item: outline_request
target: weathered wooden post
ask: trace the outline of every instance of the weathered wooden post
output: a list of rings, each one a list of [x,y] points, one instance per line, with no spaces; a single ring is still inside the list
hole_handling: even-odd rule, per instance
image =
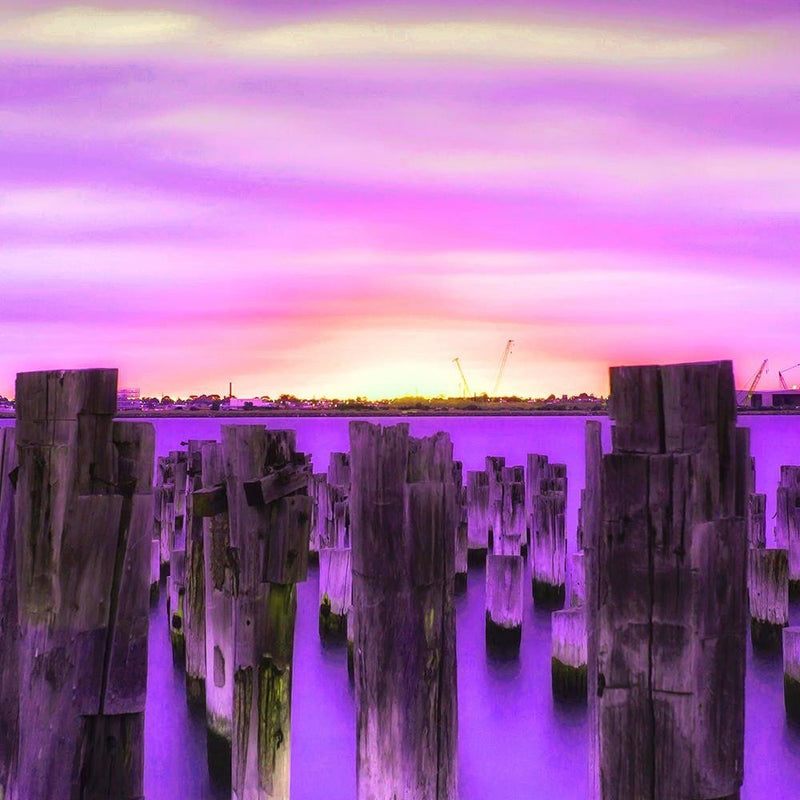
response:
[[[555,698],[569,700],[586,700],[587,692],[587,640],[585,608],[581,605],[553,612],[551,616],[551,640],[552,644],[551,667],[552,690]]]
[[[467,505],[468,527],[468,558],[471,563],[484,563],[489,544],[489,529],[490,493],[488,474],[484,471],[467,471]]]
[[[582,551],[571,554],[570,564],[571,568],[570,573],[570,588],[569,607],[584,605],[586,600],[586,588],[585,553]]]
[[[790,597],[800,596],[800,466],[791,466],[783,465],[781,469],[780,481],[777,491],[777,522],[775,530],[775,535],[777,547],[787,549],[789,560],[789,589]]]
[[[772,549],[750,548],[748,555],[748,579],[751,639],[754,649],[775,650],[781,648],[782,638],[782,629],[789,625],[788,578],[788,555],[785,549]]]
[[[524,562],[522,556],[518,554],[503,555],[493,553],[486,556],[486,597],[485,634],[487,650],[491,653],[504,656],[518,654],[521,638],[523,606],[523,582]]]
[[[348,453],[334,452],[330,454],[327,477],[328,497],[328,529],[326,546],[331,547],[350,548],[350,527],[349,504],[348,500],[350,489],[350,458]]]
[[[143,743],[147,653],[154,433],[150,423],[115,422],[117,370],[100,369],[69,372],[22,373],[17,376],[17,449],[19,460],[15,515],[20,636],[20,699],[17,797],[27,800],[60,800],[113,798],[139,800],[143,795]]]
[[[233,603],[238,580],[238,564],[235,551],[231,548],[226,487],[222,448],[218,442],[201,445],[201,488],[194,491],[192,498],[192,512],[195,519],[203,519],[205,606],[205,657],[208,679],[206,683],[206,707],[207,751],[209,774],[216,783],[229,784],[231,779],[231,755],[233,700]]]
[[[533,486],[531,523],[532,587],[534,602],[543,607],[562,607],[565,601],[566,587],[566,556],[567,552],[566,529],[566,503],[567,489],[565,465],[549,463],[545,457],[533,458],[529,455],[529,460],[539,478],[538,486]]]
[[[150,598],[150,604],[155,605],[158,603],[160,591],[160,573],[161,569],[160,556],[160,540],[154,537],[151,541]]]
[[[232,748],[232,792],[234,800],[259,800],[289,797],[292,662],[296,603],[296,583],[306,579],[312,502],[307,493],[309,471],[304,454],[295,453],[295,431],[268,431],[259,426],[224,425],[222,435],[231,544],[238,573],[233,608],[234,648],[234,682]]]
[[[453,602],[455,487],[452,477],[452,446],[446,434],[418,440],[409,438],[407,424],[384,428],[363,422],[350,422],[352,482],[351,493],[354,623],[354,649],[357,727],[357,796],[359,800],[386,800],[393,797],[409,800],[449,800],[457,797],[457,725],[455,619]]]
[[[766,548],[766,494],[756,493],[751,493],[748,498],[747,517],[747,532],[749,547],[754,548]]]
[[[20,685],[19,662],[19,627],[17,593],[15,520],[15,485],[18,467],[14,427],[0,429],[0,798],[15,798],[16,768],[19,728]]]
[[[186,589],[186,552],[184,548],[176,548],[171,551],[170,562],[170,572],[167,578],[167,614],[169,625],[173,664],[180,667],[185,667],[186,655],[185,625],[184,620]]]
[[[327,521],[329,516],[327,482],[327,473],[314,473],[311,477],[309,485],[309,494],[313,501],[309,555],[310,560],[318,560],[320,548],[331,545],[327,540]]]
[[[599,703],[595,701],[599,689],[596,665],[598,656],[597,639],[598,609],[598,541],[602,528],[602,490],[603,468],[602,431],[600,421],[588,420],[585,424],[585,487],[582,493],[582,510],[581,521],[582,531],[581,546],[584,553],[584,560],[586,595],[585,609],[587,636],[587,697],[589,701],[589,774],[588,795],[591,800],[600,800],[600,766]]]
[[[493,539],[493,552],[500,554],[517,555],[521,554],[527,542],[527,529],[525,513],[525,487],[521,467],[517,468],[505,468],[503,472],[503,481],[500,487],[500,507],[499,524]]]
[[[604,800],[623,798],[738,798],[743,775],[747,543],[745,517],[747,494],[737,443],[735,394],[731,362],[658,367],[623,367],[611,369],[612,453],[602,460],[602,530],[592,532],[589,590],[590,621],[589,670],[596,673],[596,692],[588,692],[597,709],[600,797]]]
[[[185,681],[188,705],[205,709],[206,681],[205,605],[206,601],[204,534],[204,518],[193,513],[192,495],[195,491],[202,489],[202,447],[214,443],[210,440],[199,440],[189,439],[186,466],[185,496],[182,504],[185,512],[186,547],[185,554],[185,597],[183,618],[185,639]]]
[[[800,627],[785,627],[782,632],[783,638],[784,701],[786,713],[788,717],[796,722],[800,722]]]
[[[454,461],[453,480],[456,486],[457,518],[455,536],[455,569],[454,590],[457,595],[465,592],[467,588],[469,556],[468,551],[468,514],[467,489],[463,482],[463,464],[459,461]]]
[[[319,553],[320,568],[319,573],[319,591],[320,595],[319,616],[319,633],[322,640],[328,642],[345,642],[347,634],[347,618],[350,612],[352,601],[351,548],[323,548]]]
[[[505,458],[497,456],[486,456],[485,461],[485,470],[487,475],[489,488],[489,512],[488,517],[490,542],[492,541],[501,523],[500,519],[502,511],[502,491],[503,471],[505,467]]]

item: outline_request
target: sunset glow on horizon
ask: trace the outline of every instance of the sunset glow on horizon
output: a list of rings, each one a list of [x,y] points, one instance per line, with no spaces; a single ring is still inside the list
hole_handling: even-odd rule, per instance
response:
[[[382,3],[194,0],[102,1],[80,4],[10,0],[0,10],[0,395],[12,395],[16,371],[118,365],[121,385],[140,387],[143,395],[225,394],[231,381],[238,396],[369,397],[458,394],[457,355],[474,392],[491,390],[507,339],[515,340],[501,392],[523,396],[607,392],[609,364],[733,359],[740,387],[770,358],[762,388],[778,385],[778,370],[800,362],[800,12],[796,0],[669,0],[660,4],[620,1]]]

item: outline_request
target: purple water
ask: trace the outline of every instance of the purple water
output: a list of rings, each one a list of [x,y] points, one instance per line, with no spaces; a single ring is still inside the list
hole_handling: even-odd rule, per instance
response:
[[[471,569],[467,594],[457,599],[460,797],[464,800],[514,800],[548,796],[562,800],[584,800],[587,786],[587,714],[582,706],[555,704],[550,693],[550,615],[536,612],[527,591],[520,659],[512,662],[495,662],[486,657],[484,642],[484,586],[482,569]],[[292,798],[296,800],[348,800],[355,796],[355,729],[353,692],[348,682],[345,650],[322,647],[317,633],[318,575],[313,568],[306,583],[299,586],[292,724]],[[210,788],[205,768],[205,731],[203,719],[190,716],[186,708],[182,674],[173,668],[163,602],[151,614],[150,661],[146,739],[146,793],[149,800],[166,800],[177,796],[200,800],[229,797]],[[408,420],[413,436],[448,431],[465,469],[482,469],[485,455],[505,455],[508,465],[524,464],[527,452],[540,452],[568,464],[569,485],[568,514],[569,548],[573,551],[579,496],[584,473],[583,417],[381,418],[382,425]],[[785,722],[781,658],[748,654],[745,779],[742,800],[795,800],[800,794],[800,728]],[[800,416],[747,416],[739,421],[752,430],[752,450],[757,459],[757,490],[767,494],[768,541],[770,545],[780,464],[800,463]],[[297,430],[298,448],[312,454],[316,471],[325,470],[329,452],[348,449],[348,420],[343,418],[277,418],[246,421]],[[158,454],[165,454],[190,438],[218,438],[221,421],[217,419],[155,419]],[[792,607],[793,624],[800,623],[800,607]],[[608,437],[608,421],[603,418],[604,434]]]

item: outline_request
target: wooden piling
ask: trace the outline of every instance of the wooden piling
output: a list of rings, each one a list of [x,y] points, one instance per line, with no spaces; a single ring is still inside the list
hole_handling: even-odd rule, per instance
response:
[[[787,717],[795,722],[800,724],[800,627],[785,627],[782,632],[784,687],[784,701]]]
[[[193,516],[203,519],[205,604],[205,655],[207,676],[206,694],[207,757],[209,773],[214,782],[223,785],[230,785],[233,700],[233,603],[238,584],[238,563],[235,550],[231,547],[222,448],[218,442],[201,445],[201,471],[202,489],[194,491],[192,499]]]
[[[750,548],[748,555],[748,580],[751,640],[754,648],[764,650],[779,650],[782,642],[782,629],[789,625],[788,582],[788,552],[784,549],[772,549]]]
[[[489,527],[490,497],[489,479],[486,471],[467,471],[467,508],[468,530],[468,559],[474,563],[482,563],[485,559],[489,544]]]
[[[351,548],[325,548],[320,551],[319,590],[320,597],[319,612],[319,633],[321,640],[329,642],[345,642],[347,634],[347,619],[352,603]]]
[[[747,488],[740,477],[747,473],[737,461],[746,455],[737,450],[735,394],[731,362],[663,367],[623,367],[611,369],[611,401],[613,453],[602,458],[602,529],[591,536],[589,614],[589,673],[596,672],[596,691],[588,691],[599,736],[600,800],[673,797],[688,798],[738,798],[743,775],[747,540],[744,508]]]
[[[185,615],[186,587],[185,581],[186,575],[186,549],[172,549],[170,561],[170,572],[167,578],[167,609],[173,664],[185,669],[186,657],[185,627],[184,623]]]
[[[231,542],[239,572],[233,606],[234,650],[234,680],[232,750],[232,797],[237,800],[289,797],[292,665],[296,602],[296,582],[306,580],[312,501],[307,495],[307,457],[295,452],[295,431],[267,431],[262,426],[223,425],[222,436]],[[306,474],[300,489],[292,479],[277,481],[288,493],[282,497],[270,477],[292,465]]]
[[[777,503],[775,535],[777,547],[788,549],[789,559],[789,589],[790,597],[800,597],[800,466],[781,465],[780,481],[777,491]]]
[[[750,548],[762,548],[766,547],[766,494],[752,493],[748,496],[747,519],[747,529],[748,543]]]
[[[202,447],[214,443],[210,440],[189,439],[188,444],[186,467],[185,496],[182,504],[185,511],[186,546],[185,555],[185,597],[183,618],[185,641],[185,680],[187,701],[190,706],[205,710],[206,678],[205,607],[205,582],[204,517],[193,513],[192,497],[195,491],[202,489]]]
[[[155,433],[149,423],[115,422],[117,370],[100,370],[24,373],[17,376],[17,443],[19,462],[15,516],[20,637],[20,699],[17,797],[27,800],[98,800],[110,797],[138,800],[143,796],[143,740],[149,615],[148,599],[152,529],[152,483]]]
[[[489,488],[489,511],[488,515],[489,533],[489,541],[492,542],[496,531],[501,525],[503,471],[505,467],[505,458],[497,456],[486,456],[485,461],[485,470],[487,475]]]
[[[151,553],[150,588],[150,602],[151,606],[158,604],[160,589],[160,540],[154,537],[151,541]]]
[[[541,607],[557,608],[564,605],[566,590],[566,508],[567,486],[565,465],[549,463],[545,457],[528,457],[538,477],[538,485],[532,485],[533,494],[531,499],[533,511],[531,516],[532,592],[535,603]]]
[[[486,564],[486,595],[485,634],[487,651],[496,655],[516,655],[519,651],[522,629],[524,561],[520,554],[510,555],[488,554]]]
[[[18,746],[20,690],[19,657],[19,627],[17,593],[15,520],[15,487],[18,463],[14,427],[0,429],[0,798],[15,798],[17,750]]]
[[[585,553],[581,551],[572,554],[570,560],[570,589],[569,606],[573,607],[584,605],[586,601],[586,582],[585,559]]]
[[[585,701],[587,697],[587,639],[585,607],[577,606],[553,612],[551,618],[551,675],[552,691],[555,698],[563,700],[578,700]]]
[[[457,797],[457,725],[455,619],[453,603],[455,488],[452,478],[452,446],[446,434],[415,440],[409,437],[407,424],[384,428],[364,422],[350,422],[352,486],[351,490],[354,626],[354,654],[357,728],[357,800],[385,800],[394,796],[406,800],[449,800]]]

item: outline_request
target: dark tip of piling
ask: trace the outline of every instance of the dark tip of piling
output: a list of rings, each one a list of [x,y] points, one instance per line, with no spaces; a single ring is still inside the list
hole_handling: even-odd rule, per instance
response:
[[[543,581],[538,581],[534,579],[532,582],[532,592],[535,605],[539,608],[550,610],[558,610],[564,607],[565,601],[565,584],[553,585]]]
[[[206,692],[206,686],[205,679],[201,677],[186,675],[186,692],[187,704],[191,710],[205,710]]]
[[[577,667],[564,664],[558,658],[552,657],[551,662],[552,690],[555,699],[561,701],[574,701],[587,702],[587,666],[583,665]]]
[[[790,600],[796,600],[800,599],[800,580],[789,580],[788,584],[788,588],[789,596]]]
[[[166,581],[166,579],[170,574],[170,565],[169,561],[164,563],[161,563],[160,568],[160,581],[162,582]]]
[[[159,582],[155,582],[150,585],[150,606],[157,606],[160,594]]]
[[[800,724],[800,682],[788,675],[784,674],[784,701],[787,717],[794,722]]]
[[[467,573],[455,573],[454,584],[454,590],[455,594],[464,594],[467,589]]]
[[[319,564],[319,555],[318,551],[309,550],[308,555],[308,564]]]
[[[181,669],[185,669],[186,657],[185,639],[182,633],[176,633],[175,631],[171,631],[171,638],[173,662],[173,666]]]
[[[225,789],[230,789],[231,783],[231,772],[232,752],[231,741],[207,727],[207,759],[209,776],[214,786]]]
[[[514,658],[518,656],[521,642],[521,625],[509,628],[499,625],[491,619],[491,615],[487,612],[485,618],[485,633],[487,652],[493,656],[503,658]]]
[[[468,565],[475,566],[485,565],[487,553],[487,548],[468,549]]]
[[[752,646],[756,650],[767,652],[782,652],[783,629],[785,626],[754,619],[751,619],[750,626]]]
[[[319,611],[319,634],[324,643],[342,643],[346,641],[347,635],[347,619],[345,614],[336,614],[332,613],[330,603],[323,599]]]

